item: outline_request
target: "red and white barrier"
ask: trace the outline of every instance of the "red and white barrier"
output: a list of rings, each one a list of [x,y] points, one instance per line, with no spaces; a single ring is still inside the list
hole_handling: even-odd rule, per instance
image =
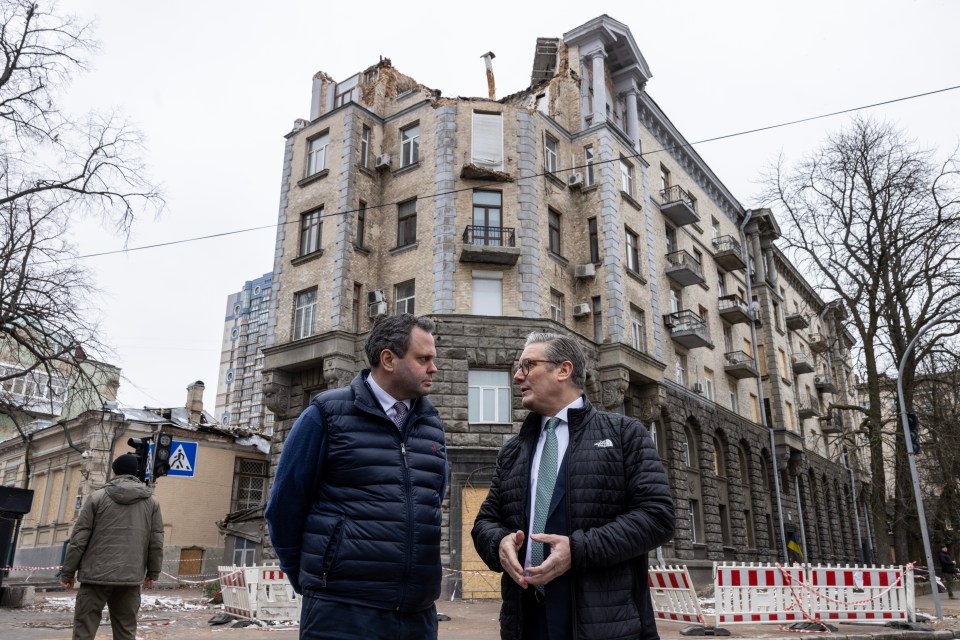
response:
[[[912,565],[888,567],[802,565],[784,566],[777,564],[715,564],[714,569],[717,624],[796,623],[811,623],[822,626],[827,622],[852,621],[883,624],[892,621],[915,621],[915,601]]]
[[[648,572],[648,581],[656,618],[663,621],[689,623],[707,626],[700,607],[699,601],[688,572],[685,566],[673,567],[651,567]]]
[[[804,570],[802,566],[784,567],[769,564],[721,565],[714,563],[714,570],[717,625],[786,622],[802,622],[806,620],[803,602],[792,585],[804,583]]]
[[[301,601],[286,578],[285,574],[277,566],[262,566],[246,567],[218,566],[225,612],[243,617],[267,621],[299,621]]]

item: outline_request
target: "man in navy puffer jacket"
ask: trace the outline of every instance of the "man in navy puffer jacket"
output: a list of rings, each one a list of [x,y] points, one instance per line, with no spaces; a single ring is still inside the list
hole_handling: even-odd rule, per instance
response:
[[[446,486],[447,465],[444,433],[437,411],[425,396],[430,393],[435,366],[434,323],[427,318],[404,314],[383,319],[373,327],[364,350],[372,369],[360,372],[348,387],[321,392],[298,418],[284,443],[266,513],[270,537],[282,567],[296,591],[303,595],[300,638],[431,639],[437,637],[436,599],[440,592],[441,573],[440,552],[441,506]]]

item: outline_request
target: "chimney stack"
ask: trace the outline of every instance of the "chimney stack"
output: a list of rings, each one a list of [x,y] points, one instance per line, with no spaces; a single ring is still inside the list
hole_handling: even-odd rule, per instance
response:
[[[495,58],[495,54],[491,50],[481,56],[485,62],[488,87],[488,92],[490,100],[495,99],[496,94],[494,78],[492,66],[492,59]]]
[[[192,424],[200,424],[203,408],[203,395],[205,388],[204,383],[199,380],[187,386],[187,399],[185,408],[187,409],[189,416],[189,422]]]

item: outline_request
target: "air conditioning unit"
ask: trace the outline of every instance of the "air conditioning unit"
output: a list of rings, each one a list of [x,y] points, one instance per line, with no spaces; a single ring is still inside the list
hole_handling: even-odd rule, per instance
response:
[[[573,310],[573,317],[582,317],[590,314],[590,305],[587,303],[582,303],[574,305]]]
[[[375,169],[381,169],[389,167],[391,164],[391,156],[388,154],[380,154],[375,157]]]
[[[367,302],[369,306],[370,305],[377,303],[386,301],[385,295],[383,290],[372,290],[368,292]]]
[[[584,178],[582,173],[571,173],[568,177],[567,182],[568,186],[572,188],[579,188],[583,185]]]
[[[699,394],[703,394],[704,393],[704,389],[702,384],[698,382],[692,385],[691,390],[695,393]]]
[[[383,316],[387,314],[387,303],[384,301],[368,304],[368,317],[373,318]]]
[[[828,380],[827,376],[819,375],[818,375],[814,377],[814,385],[824,385],[828,384]]]
[[[575,265],[575,278],[583,278],[594,277],[596,274],[596,269],[594,263],[587,263],[585,264]]]

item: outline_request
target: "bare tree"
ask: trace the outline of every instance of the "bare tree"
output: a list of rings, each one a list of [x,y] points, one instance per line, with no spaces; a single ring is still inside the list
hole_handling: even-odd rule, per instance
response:
[[[146,176],[142,160],[142,136],[115,114],[86,113],[78,117],[64,111],[58,103],[58,94],[65,89],[74,72],[85,70],[87,56],[96,50],[89,25],[59,14],[55,3],[29,0],[0,0],[0,221],[0,356],[7,365],[0,368],[0,413],[12,420],[26,443],[30,444],[22,425],[37,410],[31,403],[51,401],[64,381],[76,389],[94,389],[97,383],[91,368],[82,365],[87,353],[96,355],[106,352],[98,337],[92,282],[69,240],[69,227],[78,220],[92,218],[112,226],[125,237],[136,216],[146,208],[158,213],[163,205],[162,197]],[[22,393],[28,385],[33,394]]]
[[[960,248],[960,207],[957,200],[958,177],[956,153],[942,164],[935,164],[932,152],[920,149],[894,126],[858,117],[840,132],[830,135],[823,146],[790,168],[782,158],[766,177],[766,199],[786,214],[785,249],[826,298],[836,298],[844,303],[857,338],[870,406],[863,411],[862,431],[869,443],[871,478],[871,511],[879,560],[890,562],[888,528],[893,530],[898,561],[920,555],[909,534],[917,533],[915,509],[903,488],[910,488],[905,464],[898,464],[897,495],[889,520],[885,492],[887,480],[884,443],[896,442],[897,461],[905,460],[904,441],[894,416],[883,415],[881,374],[895,370],[911,340],[932,318],[956,306],[960,298]],[[956,323],[931,331],[910,356],[903,380],[907,405],[911,407],[915,367],[945,336],[958,332]]]

